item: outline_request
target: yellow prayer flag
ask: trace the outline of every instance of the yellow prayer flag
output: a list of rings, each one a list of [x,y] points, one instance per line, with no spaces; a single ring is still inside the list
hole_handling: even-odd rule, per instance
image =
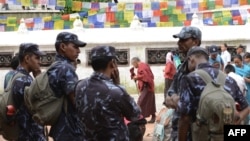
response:
[[[110,28],[110,26],[111,28],[110,23],[106,22],[108,23],[104,23],[104,28]]]
[[[15,17],[7,17],[7,26],[16,26],[17,24],[17,18]]]
[[[224,25],[229,25],[229,22],[228,21],[224,21],[223,24]]]
[[[81,11],[82,6],[82,2],[80,1],[73,1],[73,2],[72,10],[75,11]]]
[[[6,24],[7,23],[7,19],[0,19],[0,24]]]
[[[166,26],[169,27],[173,27],[174,26],[173,22],[166,22]]]
[[[43,21],[46,22],[51,21],[52,20],[52,16],[45,16],[47,17],[43,17]]]
[[[57,6],[61,7],[65,7],[66,1],[64,0],[57,0]]]
[[[97,14],[97,10],[89,10],[88,13],[89,16],[96,15]]]
[[[64,27],[64,21],[62,20],[58,20],[54,22],[54,30],[63,29]]]
[[[31,2],[31,0],[21,0],[21,5],[24,6],[28,6],[26,7],[30,6]]]
[[[173,9],[172,13],[175,14],[181,14],[182,12],[182,10],[180,9]]]
[[[156,27],[160,27],[160,22],[156,22]]]
[[[205,1],[203,1],[199,3],[199,7],[207,7],[207,2]]]
[[[83,19],[83,24],[87,24],[88,23],[88,19],[86,18]]]
[[[151,3],[147,2],[146,2],[144,3],[143,4],[143,10],[150,10],[151,8]]]
[[[213,18],[213,21],[217,22],[221,21],[221,17],[217,17],[219,18]]]
[[[133,20],[134,15],[134,11],[124,11],[124,20],[130,22]]]
[[[231,13],[228,9],[228,11],[222,11],[223,18],[224,17],[231,17]]]
[[[125,8],[125,3],[121,3],[123,2],[117,4],[117,10],[119,11],[123,11]]]
[[[180,14],[176,15],[178,16],[178,21],[185,21],[186,19],[186,14]]]
[[[168,23],[166,22],[160,22],[160,27],[167,27],[168,25]]]

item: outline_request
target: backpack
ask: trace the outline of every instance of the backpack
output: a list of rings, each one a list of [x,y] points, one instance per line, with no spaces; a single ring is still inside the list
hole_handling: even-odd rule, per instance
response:
[[[64,96],[60,97],[56,97],[53,91],[50,87],[48,78],[47,71],[40,73],[36,78],[35,76],[35,78],[29,87],[25,87],[24,101],[26,106],[28,110],[32,115],[33,120],[39,124],[44,126],[45,125],[54,125],[57,121],[62,111],[63,104],[66,112],[66,108],[65,107],[67,107],[66,102],[67,104],[66,99]],[[55,62],[46,70],[48,70],[57,63]]]
[[[192,125],[191,130],[192,128],[192,137],[193,141],[206,141],[210,140],[219,141],[223,141],[224,139],[223,130],[224,132],[224,125],[228,125],[233,124],[234,120],[235,106],[235,102],[232,96],[226,91],[224,89],[225,82],[226,78],[226,74],[225,74],[221,71],[219,71],[219,73],[217,77],[217,82],[215,82],[207,72],[203,70],[200,69],[193,72],[197,73],[207,85],[205,87],[201,94],[199,103],[198,108],[196,114],[196,120]]]
[[[14,108],[16,106],[14,106],[15,104],[14,103],[12,90],[13,82],[17,79],[25,75],[19,72],[15,74],[14,75],[10,80],[7,85],[7,87],[4,91],[0,98],[0,133],[3,137],[4,138],[8,140],[14,140],[18,139],[19,135],[20,128],[17,121],[15,120],[15,116],[18,111],[18,108]],[[12,111],[8,111],[7,109],[10,105],[13,109],[16,109]],[[12,114],[14,114],[9,117],[8,118],[7,112],[9,112]],[[11,110],[10,108],[9,110]]]

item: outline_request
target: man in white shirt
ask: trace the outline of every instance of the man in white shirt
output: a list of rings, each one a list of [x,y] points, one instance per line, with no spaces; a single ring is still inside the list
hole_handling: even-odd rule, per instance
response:
[[[247,89],[246,84],[244,80],[244,78],[239,75],[235,73],[235,69],[233,65],[229,64],[225,67],[224,71],[226,74],[234,79],[242,92],[244,95],[245,97],[246,95],[246,93]]]
[[[228,64],[230,64],[231,60],[231,55],[227,50],[228,47],[226,43],[225,42],[222,46],[221,44],[221,57],[224,63],[224,67],[225,66]]]

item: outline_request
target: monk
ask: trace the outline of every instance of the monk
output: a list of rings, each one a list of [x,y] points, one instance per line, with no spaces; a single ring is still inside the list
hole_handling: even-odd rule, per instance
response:
[[[155,122],[156,114],[155,116],[156,108],[155,100],[154,85],[154,76],[148,64],[141,62],[139,58],[137,57],[135,57],[131,59],[131,62],[133,66],[133,68],[131,68],[130,72],[131,74],[131,78],[135,80],[137,83],[138,89],[140,94],[138,99],[137,103],[140,107],[142,112],[143,117],[149,117],[151,114],[151,120],[147,122],[149,123],[153,123]],[[137,74],[136,74],[133,72],[131,70],[134,70],[134,68],[137,68]]]

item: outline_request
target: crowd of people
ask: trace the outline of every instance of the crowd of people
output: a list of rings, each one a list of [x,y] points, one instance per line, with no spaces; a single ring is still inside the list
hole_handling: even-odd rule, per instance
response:
[[[199,102],[201,95],[207,84],[196,70],[202,70],[208,74],[213,81],[222,81],[221,73],[225,74],[225,80],[223,87],[226,92],[231,95],[237,105],[236,119],[233,124],[249,124],[250,118],[249,112],[250,94],[250,53],[244,51],[244,47],[240,45],[237,49],[237,55],[233,56],[227,51],[227,44],[221,45],[221,54],[218,46],[211,46],[207,48],[199,47],[202,42],[202,34],[199,28],[188,26],[181,29],[180,33],[173,35],[174,38],[178,38],[178,52],[172,50],[166,54],[166,64],[162,74],[165,81],[163,107],[157,114],[155,100],[155,90],[154,76],[149,65],[143,62],[137,57],[132,57],[131,62],[132,67],[130,70],[131,78],[136,84],[139,93],[139,97],[137,102],[129,95],[127,91],[120,83],[119,69],[117,63],[118,60],[115,47],[109,46],[101,46],[93,47],[90,54],[91,64],[93,71],[92,75],[80,80],[76,73],[77,61],[80,51],[80,47],[84,47],[88,44],[79,40],[77,35],[69,32],[62,32],[58,34],[55,43],[55,49],[57,53],[55,57],[55,62],[46,71],[49,80],[48,82],[51,89],[57,97],[65,96],[67,100],[67,111],[63,110],[59,117],[57,122],[51,127],[49,135],[56,141],[67,141],[71,140],[78,141],[101,141],[105,140],[124,141],[142,141],[145,130],[145,124],[149,123],[154,124],[153,140],[158,141],[191,141],[195,134],[191,128],[198,118],[196,114],[199,107]],[[20,129],[18,141],[46,141],[46,136],[44,132],[44,127],[35,122],[32,118],[32,114],[27,109],[24,102],[24,93],[25,87],[31,85],[33,79],[41,73],[40,64],[40,57],[45,54],[39,50],[39,45],[32,43],[25,43],[20,45],[18,56],[16,56],[11,64],[13,70],[6,74],[4,86],[12,85],[12,91],[15,107],[18,111],[15,116]],[[24,74],[19,78],[10,82],[10,80],[18,73]],[[181,61],[177,53],[184,54],[185,59]],[[145,120],[151,116],[151,120]]]

